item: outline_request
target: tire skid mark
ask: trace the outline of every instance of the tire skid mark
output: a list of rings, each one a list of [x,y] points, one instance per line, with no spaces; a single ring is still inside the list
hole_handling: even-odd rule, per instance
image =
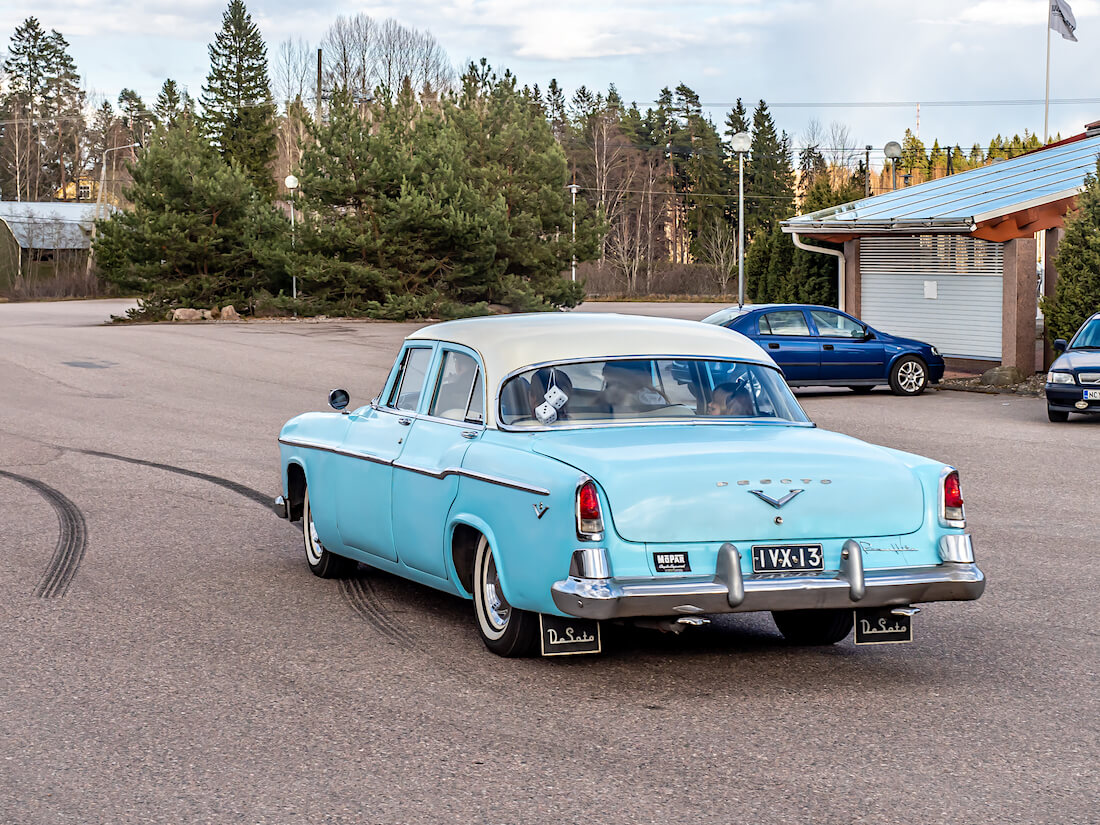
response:
[[[159,469],[206,481],[237,493],[267,508],[270,507],[271,497],[261,492],[235,481],[210,474],[171,465],[95,450],[71,448],[73,452]]]
[[[377,594],[371,586],[369,580],[355,576],[339,580],[339,585],[342,596],[352,609],[391,641],[400,647],[408,649],[417,647],[415,640],[399,625],[393,622],[382,607]]]
[[[73,502],[57,490],[35,479],[0,469],[0,475],[21,483],[33,489],[45,498],[58,516],[59,528],[57,543],[49,564],[35,590],[35,595],[40,598],[61,598],[65,596],[83,558],[87,544],[87,528],[83,514]]]
[[[407,632],[388,617],[369,581],[355,577],[341,580],[340,585],[341,596],[354,611],[392,641],[404,648],[416,647],[416,643]],[[97,450],[70,448],[62,448],[78,453],[162,470],[202,480],[225,488],[269,509],[271,500],[268,495],[235,481],[210,474],[181,467]]]

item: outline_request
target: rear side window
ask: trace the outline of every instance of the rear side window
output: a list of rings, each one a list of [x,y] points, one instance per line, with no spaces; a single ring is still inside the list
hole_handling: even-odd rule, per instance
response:
[[[759,329],[761,334],[768,335],[783,335],[790,336],[809,335],[810,333],[803,314],[800,310],[782,310],[763,314],[759,320]]]
[[[418,407],[432,353],[431,348],[410,348],[406,352],[399,372],[387,402],[387,406],[410,412],[416,411]]]
[[[456,421],[468,421],[472,423],[483,423],[483,394],[479,368],[475,359],[464,353],[446,350],[443,357],[429,415]]]
[[[849,318],[838,313],[820,310],[811,310],[811,314],[817,327],[819,335],[823,337],[846,338],[862,338],[865,332],[862,325]]]

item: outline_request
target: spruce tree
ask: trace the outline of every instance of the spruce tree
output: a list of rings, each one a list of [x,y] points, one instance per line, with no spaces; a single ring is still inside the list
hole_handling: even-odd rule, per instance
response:
[[[753,233],[758,231],[769,232],[778,222],[791,216],[794,208],[794,197],[789,139],[785,134],[779,135],[765,102],[761,99],[754,113],[753,120],[751,160],[746,173],[746,231]]]
[[[274,116],[275,112],[267,69],[266,47],[242,0],[230,0],[223,17],[222,27],[208,48],[211,66],[201,97],[204,121],[209,138],[224,159],[239,164],[257,189],[269,197],[275,192],[276,183],[271,171],[276,151]]]
[[[147,108],[141,97],[133,90],[125,88],[119,93],[118,102],[122,125],[129,130],[132,142],[145,146],[156,124],[156,118]]]
[[[166,128],[172,128],[176,126],[184,115],[193,115],[193,103],[187,92],[181,90],[173,79],[167,78],[164,82],[154,105],[154,114],[157,121]]]
[[[287,285],[286,260],[290,229],[285,218],[258,196],[244,171],[234,163],[226,164],[208,145],[196,125],[189,119],[178,128],[157,132],[132,169],[133,183],[124,194],[134,207],[99,222],[95,246],[96,263],[107,279],[125,291],[143,295],[145,309],[159,314],[167,306],[209,307],[229,303],[245,309],[264,291],[275,293]]]
[[[1077,198],[1074,210],[1067,217],[1065,223],[1065,235],[1059,245],[1054,263],[1058,274],[1058,278],[1053,299],[1043,299],[1042,305],[1046,320],[1047,335],[1051,341],[1060,338],[1069,339],[1086,318],[1100,309],[1100,161],[1098,159],[1095,174],[1087,177],[1085,189]]]

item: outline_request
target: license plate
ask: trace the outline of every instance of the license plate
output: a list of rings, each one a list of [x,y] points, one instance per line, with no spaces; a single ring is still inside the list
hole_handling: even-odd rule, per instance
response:
[[[855,645],[902,643],[912,642],[912,616],[894,613],[892,607],[855,609]]]
[[[804,545],[774,545],[752,546],[753,571],[757,573],[792,572],[818,572],[824,570],[822,547],[818,544],[808,544]]]
[[[1084,392],[1084,400],[1100,400],[1100,389],[1096,390],[1089,390],[1087,388]]]
[[[601,652],[600,623],[595,620],[540,614],[541,656],[570,655]]]

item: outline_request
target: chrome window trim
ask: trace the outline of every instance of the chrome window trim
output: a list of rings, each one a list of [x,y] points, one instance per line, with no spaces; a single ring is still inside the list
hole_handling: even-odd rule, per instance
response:
[[[965,513],[965,506],[962,508],[964,517],[960,520],[947,518],[945,503],[945,483],[947,476],[953,472],[957,472],[957,469],[946,464],[940,474],[938,487],[939,491],[938,512],[940,524],[945,527],[958,528],[962,529],[966,527]],[[960,477],[960,488],[961,486],[961,475]]]
[[[497,384],[493,406],[497,429],[508,432],[537,433],[568,430],[631,426],[650,426],[676,424],[705,425],[737,424],[764,425],[778,425],[816,428],[816,424],[811,420],[792,393],[795,403],[807,418],[807,422],[797,422],[784,419],[768,419],[760,422],[741,419],[721,418],[717,420],[674,418],[653,420],[639,419],[624,421],[587,422],[567,425],[520,427],[504,424],[501,414],[501,402],[503,386],[511,379],[523,373],[544,368],[587,363],[635,360],[692,360],[753,365],[771,369],[779,374],[780,381],[787,383],[779,366],[755,360],[700,355],[636,354],[632,355],[600,356],[540,362],[512,370]]]
[[[412,344],[405,346],[400,358],[400,365],[389,392],[387,401],[380,405],[382,409],[408,414],[416,414],[424,401],[424,391],[436,360],[435,356],[438,342],[428,341],[424,344]],[[427,349],[432,353],[426,368],[420,395],[417,401],[416,409],[409,410],[396,406],[396,402],[400,395],[401,388],[406,374],[407,362],[412,352],[419,349]]]

